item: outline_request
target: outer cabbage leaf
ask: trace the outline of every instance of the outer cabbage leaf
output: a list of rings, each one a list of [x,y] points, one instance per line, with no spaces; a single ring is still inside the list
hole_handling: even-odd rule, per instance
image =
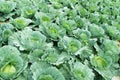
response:
[[[49,7],[46,2],[42,2],[38,1],[38,6],[37,4],[38,9],[42,12],[48,12],[49,11]]]
[[[53,67],[50,66],[52,65],[50,65],[45,62],[41,62],[37,63],[35,62],[31,67],[31,69],[33,73],[33,79],[36,80],[65,80],[64,76],[62,74],[57,68]]]
[[[65,80],[71,80],[72,76],[71,71],[70,73],[69,65],[67,64],[63,64],[60,68],[59,70],[61,71],[65,78]],[[73,80],[73,79],[72,78],[72,80]]]
[[[91,24],[89,27],[89,29],[93,37],[103,37],[105,34],[105,32],[103,28],[96,25],[95,24]]]
[[[104,46],[103,50],[106,51],[112,51],[112,54],[119,54],[120,50],[119,45],[118,47],[117,42],[113,41],[114,40],[104,39],[103,44],[103,48]]]
[[[19,31],[15,33],[11,36],[9,38],[9,42],[8,40],[9,45],[13,45],[14,46],[19,47],[19,50],[24,50],[31,51],[29,50],[44,48],[45,46],[46,37],[38,31],[32,31],[31,29],[27,28],[25,30],[21,31]]]
[[[116,27],[120,32],[120,26],[118,21],[112,21],[112,26]]]
[[[32,73],[29,67],[29,66],[16,78],[14,79],[17,80],[33,80],[32,77]]]
[[[18,9],[22,9],[21,8],[29,6],[30,7],[33,5],[32,0],[31,1],[29,0],[24,0],[26,1],[22,0],[12,0],[18,4],[16,5]]]
[[[111,58],[113,63],[116,63],[119,61],[119,54],[115,54],[111,51],[110,50],[106,51],[105,53],[103,53],[99,55],[110,57]],[[115,64],[113,64],[113,65],[114,65]]]
[[[24,68],[25,65],[23,60],[20,56],[20,52],[14,47],[10,46],[4,46],[0,48],[0,77],[4,78],[5,79],[12,79],[16,77]]]
[[[118,42],[112,41],[114,40],[104,39],[103,43],[102,48],[103,49],[105,53],[100,55],[105,55],[111,57],[113,61],[114,62],[118,62],[119,58],[120,49],[117,43]]]
[[[44,54],[44,51],[40,49],[36,49],[31,52],[30,53],[28,56],[30,62],[35,62],[41,60],[41,58]]]
[[[75,51],[75,55],[79,55],[82,60],[86,60],[85,59],[90,57],[88,56],[91,56],[93,52],[88,46],[85,46],[81,48],[76,52]]]
[[[120,36],[119,38],[120,33],[118,29],[117,28],[113,26],[109,26],[108,24],[104,24],[103,27],[109,37],[113,39],[117,39],[120,40]]]
[[[52,1],[52,3],[51,1],[52,5],[55,9],[59,9],[63,7],[64,6],[60,3],[56,1]]]
[[[105,80],[112,80],[112,77],[117,76],[119,76],[120,74],[119,73],[120,71],[119,71],[114,68],[109,68],[109,69],[101,71],[102,70],[95,69],[104,79]],[[119,79],[118,78],[118,80],[119,80]]]
[[[15,15],[15,11],[13,12],[12,12],[8,14],[6,14],[0,13],[0,21],[3,22],[7,21],[11,19],[11,17]]]

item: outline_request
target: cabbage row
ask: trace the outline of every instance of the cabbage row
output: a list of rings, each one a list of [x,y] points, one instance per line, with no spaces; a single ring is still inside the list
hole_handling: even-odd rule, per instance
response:
[[[116,76],[120,76],[120,0],[0,0],[0,80],[110,80]]]

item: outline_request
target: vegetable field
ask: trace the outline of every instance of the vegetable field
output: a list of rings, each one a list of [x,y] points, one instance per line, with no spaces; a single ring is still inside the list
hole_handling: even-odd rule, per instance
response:
[[[120,0],[0,0],[0,80],[120,80]]]

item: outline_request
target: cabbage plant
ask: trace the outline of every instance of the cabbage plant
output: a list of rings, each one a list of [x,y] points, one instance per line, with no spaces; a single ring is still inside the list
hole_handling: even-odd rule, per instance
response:
[[[15,76],[18,76],[24,68],[25,67],[25,63],[21,56],[20,57],[21,53],[17,50],[17,48],[10,46],[4,46],[0,48],[0,56],[1,54],[0,59],[0,77],[4,79],[13,79],[17,77]]]

